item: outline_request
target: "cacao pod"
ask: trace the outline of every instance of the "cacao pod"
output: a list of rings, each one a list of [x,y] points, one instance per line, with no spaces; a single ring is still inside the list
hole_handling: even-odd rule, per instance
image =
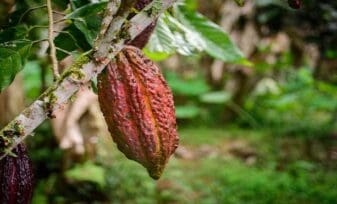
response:
[[[16,154],[16,157],[8,155],[0,161],[0,204],[27,204],[31,203],[31,201],[33,190],[33,176],[32,165],[27,153],[26,147],[22,144],[19,144],[13,151],[14,154]]]
[[[140,49],[132,46],[127,46],[117,55],[115,61],[112,61],[98,78],[98,95],[100,106],[113,139],[117,145],[118,149],[125,154],[127,158],[137,161],[146,168],[152,178],[157,179],[160,177],[169,158],[174,152],[178,145],[178,137],[176,127],[176,121],[173,97],[171,92],[158,67],[150,60],[143,55]]]
[[[299,9],[301,6],[301,0],[288,0],[288,4],[291,8],[295,9]]]
[[[148,4],[152,2],[152,0],[138,0],[135,4],[135,9],[137,10],[141,10],[145,8]]]
[[[145,47],[145,46],[149,40],[149,39],[155,28],[157,20],[156,20],[153,22],[147,27],[138,35],[128,44],[137,47],[141,49]]]
[[[157,20],[156,20],[153,22],[147,27],[128,44],[137,47],[141,49],[144,48],[148,41],[155,28]],[[135,9],[137,10],[141,10],[150,3],[153,1],[151,0],[138,0],[135,4]]]

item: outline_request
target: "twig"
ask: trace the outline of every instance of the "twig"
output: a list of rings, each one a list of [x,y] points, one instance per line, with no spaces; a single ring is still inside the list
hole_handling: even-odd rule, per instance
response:
[[[79,48],[81,47],[77,44],[77,41],[75,37],[68,31],[53,31],[56,32],[68,35],[74,42],[78,49]]]
[[[0,156],[0,160],[25,139],[46,119],[51,116],[54,111],[62,108],[63,104],[67,102],[74,93],[79,90],[81,84],[89,82],[93,78],[97,76],[114,57],[120,50],[124,48],[126,41],[134,39],[138,35],[160,15],[160,14],[178,0],[166,0],[162,2],[159,0],[154,0],[153,2],[129,21],[125,17],[124,22],[128,26],[120,25],[116,28],[120,32],[115,32],[114,39],[115,44],[106,52],[101,52],[101,57],[105,58],[104,60],[98,61],[90,59],[87,57],[82,57],[73,64],[73,68],[65,72],[60,79],[56,82],[30,106],[26,108],[23,112],[12,121],[3,129],[0,132],[0,141],[3,145],[0,148],[0,153],[4,154]],[[152,9],[155,3],[157,3],[155,9]],[[120,35],[120,33],[125,33],[128,35]],[[110,44],[113,42],[105,42]]]
[[[47,7],[47,5],[42,5],[40,6],[34,7],[27,10],[21,15],[19,20],[18,23],[22,23],[21,22],[24,16],[33,11],[43,8]]]
[[[44,29],[48,28],[48,26],[38,25],[34,25],[36,26],[32,26],[28,28],[26,35],[28,37],[32,31],[32,30],[37,29],[41,29],[39,28]]]
[[[56,50],[58,50],[68,55],[72,55],[72,53],[59,47],[56,47]]]
[[[67,31],[60,30],[62,31],[58,30],[54,30],[55,34],[56,33],[69,34],[72,35]],[[73,39],[74,39],[74,38],[73,37]]]
[[[54,38],[53,17],[53,12],[51,2],[51,0],[47,0],[48,18],[49,22],[48,33],[48,38],[50,50],[50,54],[49,54],[52,64],[53,73],[54,77],[54,81],[56,81],[60,76],[58,68],[58,62],[56,56],[56,50],[54,42]]]
[[[63,16],[67,15],[63,13],[62,12],[56,11],[55,11],[54,9],[53,13],[56,14]]]
[[[62,18],[58,20],[53,22],[53,24],[57,24],[63,22],[67,20],[70,20],[68,19]]]
[[[46,25],[35,25],[30,27],[29,26],[27,33],[30,33],[33,29],[42,28],[48,28],[48,26]]]
[[[32,40],[32,44],[36,44],[41,42],[48,41],[48,39],[42,39],[33,41]]]
[[[101,41],[106,33],[107,30],[114,16],[117,13],[119,6],[120,8],[121,0],[110,0],[107,6],[107,8],[105,12],[104,17],[101,24],[101,28],[94,45],[94,50],[98,50],[98,47],[101,42]]]

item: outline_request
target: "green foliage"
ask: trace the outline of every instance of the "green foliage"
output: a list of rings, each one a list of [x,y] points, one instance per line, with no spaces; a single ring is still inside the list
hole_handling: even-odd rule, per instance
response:
[[[31,7],[39,7],[38,2],[21,2],[16,5],[17,10],[10,17],[11,21],[9,25],[0,31],[0,81],[0,91],[11,83],[17,73],[23,69],[25,62],[28,57],[32,57],[36,59],[37,56],[30,52],[33,45],[41,40],[41,33],[37,31],[42,29],[47,26],[41,25],[46,23],[45,18],[26,18],[36,13],[46,16],[46,11],[41,7],[35,10],[28,10]],[[88,1],[79,1],[75,0],[71,2],[74,11],[67,15],[66,19],[73,20],[73,22],[69,21],[67,22],[69,25],[56,37],[55,42],[56,46],[61,49],[70,52],[77,50],[81,50],[86,51],[90,49],[99,29],[101,18],[97,13],[104,11],[105,2],[100,2],[96,4],[92,4]],[[57,52],[57,56],[59,60],[64,58],[69,54],[59,50]],[[53,2],[58,6],[64,7],[64,2],[60,1]],[[32,73],[38,74],[38,70],[33,70]]]
[[[279,133],[283,135],[290,134],[310,136],[316,136],[314,137],[324,136],[334,128],[335,119],[335,115],[337,108],[337,87],[323,82],[314,80],[310,70],[304,68],[297,71],[290,71],[288,75],[288,79],[282,83],[278,84],[282,91],[276,93],[268,92],[253,94],[246,103],[246,108],[251,115],[265,127],[269,127],[273,128]]]
[[[186,26],[196,35],[192,36],[189,36],[190,39],[195,40],[202,43],[201,45],[206,52],[213,57],[221,60],[227,62],[249,65],[249,61],[245,60],[242,54],[237,47],[233,44],[228,35],[228,34],[223,31],[219,26],[212,22],[208,20],[203,16],[195,12],[190,11],[183,7],[178,7],[178,12],[177,16],[180,21]]]
[[[287,5],[287,1],[273,0],[257,0],[256,3],[258,11],[256,16],[257,22],[263,24],[274,33],[286,30],[293,29],[303,34],[301,37],[305,43],[313,43],[317,45],[323,56],[328,53],[337,51],[337,38],[335,24],[337,17],[335,14],[337,11],[337,5],[336,1],[305,0],[301,1],[301,11],[294,11]],[[318,31],[317,28],[318,25],[322,27]],[[289,19],[293,19],[290,22]]]
[[[204,103],[213,104],[224,104],[230,101],[231,100],[231,96],[230,93],[223,91],[218,91],[216,92],[211,92],[204,94],[200,96],[200,101]]]
[[[195,1],[188,1],[182,6],[177,6],[173,8],[173,13],[167,13],[159,18],[157,27],[151,39],[149,44],[144,51],[152,60],[163,60],[175,53],[190,56],[204,51],[215,58],[228,62],[248,65],[250,63],[243,56],[239,50],[231,41],[227,33],[214,23],[198,13],[195,9],[197,5]],[[30,48],[42,40],[43,33],[42,31],[47,29],[46,18],[37,17],[48,14],[42,6],[42,1],[30,2],[19,2],[16,11],[10,16],[11,22],[6,28],[0,32],[0,40],[3,58],[1,63],[9,65],[8,62],[12,62],[11,69],[5,66],[0,73],[0,76],[2,80],[1,89],[10,84],[15,75],[21,70],[25,60],[29,53]],[[66,14],[64,19],[67,26],[62,29],[57,36],[54,41],[57,48],[57,59],[61,60],[75,52],[82,52],[90,50],[97,35],[100,28],[102,17],[107,1],[98,1],[96,4],[86,0],[70,0],[71,8],[63,11]],[[59,0],[54,2],[54,6],[65,9],[66,1]],[[9,48],[5,44],[16,44],[17,49]],[[10,49],[20,52],[20,56],[13,52],[6,49]],[[35,7],[37,9],[28,10]],[[36,59],[37,55],[32,57]]]
[[[158,25],[155,30],[155,31],[151,37],[147,47],[145,49],[146,53],[150,53],[150,57],[154,55],[161,55],[166,54],[166,58],[176,52],[180,54],[188,56],[189,55],[195,55],[199,50],[199,52],[203,50],[202,43],[197,37],[195,33],[190,29],[180,22],[170,14],[167,13],[161,16],[158,21]],[[154,58],[155,61],[159,59]]]
[[[179,77],[174,73],[172,72],[168,72],[165,76],[166,79],[170,87],[174,93],[175,94],[187,96],[198,96],[205,93],[210,89],[203,79],[199,77],[188,79],[183,79]]]
[[[73,166],[63,174],[63,152],[58,148],[49,123],[43,124],[36,132],[33,140],[28,140],[36,171],[37,186],[33,203],[215,203],[335,203],[337,195],[336,171],[324,163],[334,162],[325,158],[317,162],[308,157],[304,151],[305,141],[314,141],[317,146],[323,141],[328,147],[315,148],[315,155],[329,155],[331,140],[318,140],[336,131],[337,97],[337,89],[336,85],[315,79],[311,69],[307,68],[292,69],[292,53],[288,51],[278,56],[276,62],[271,64],[264,56],[272,52],[271,45],[257,48],[256,56],[263,59],[255,63],[256,78],[265,77],[245,99],[244,107],[233,103],[231,93],[221,90],[217,91],[208,85],[204,77],[205,67],[198,66],[203,52],[216,59],[231,63],[250,65],[230,39],[228,34],[219,27],[197,12],[197,0],[186,0],[184,5],[179,4],[159,18],[156,29],[144,51],[150,58],[158,61],[166,59],[176,53],[186,56],[192,56],[194,64],[190,66],[188,57],[181,60],[182,68],[178,75],[167,71],[166,78],[174,93],[181,140],[181,148],[171,160],[162,179],[157,182],[153,181],[141,165],[127,159],[112,145],[101,142],[98,147],[99,156],[96,161]],[[18,72],[24,67],[23,73],[26,102],[30,102],[37,98],[44,86],[52,83],[52,79],[47,56],[42,59],[37,53],[38,45],[45,36],[47,18],[45,9],[38,10],[22,15],[28,8],[45,4],[42,0],[17,1],[14,12],[10,16],[11,21],[0,30],[0,90],[8,86]],[[71,54],[90,50],[99,29],[106,1],[74,0],[55,0],[53,5],[66,14],[65,26],[55,40],[56,46],[68,52],[58,50],[56,57],[60,60]],[[285,11],[281,5],[287,3],[277,0],[258,0],[258,7],[266,9],[256,15],[256,23],[268,23],[277,27],[288,22],[297,23],[288,16],[283,18]],[[320,20],[320,28],[315,30],[333,38],[335,16],[329,4],[317,7]],[[251,129],[245,130],[224,126],[224,109],[234,105],[241,118],[240,124],[262,127],[262,130]],[[322,41],[322,55],[332,60],[336,57],[335,41]],[[246,153],[247,149],[254,149],[248,159],[239,154]],[[301,23],[308,19],[305,13],[300,11]],[[293,137],[273,137],[276,136],[304,136],[306,140]],[[322,25],[329,25],[327,30],[322,29]],[[318,1],[305,1],[311,2],[314,7]],[[202,128],[211,125],[219,128]],[[47,83],[43,84],[43,77],[47,78]],[[248,146],[237,147],[242,143]],[[185,128],[192,124],[192,128]],[[67,8],[68,1],[71,6]],[[295,16],[293,11],[290,16]]]
[[[0,91],[2,91],[4,87],[5,87],[11,83],[14,79],[16,74],[21,70],[21,66],[22,64],[20,55],[16,52],[10,49],[4,48],[0,48],[0,57],[1,55],[0,62]]]
[[[97,3],[89,4],[85,4],[85,5],[75,9],[75,10],[66,16],[65,15],[65,19],[69,19],[74,21],[74,24],[79,31],[83,34],[87,43],[92,47],[94,41],[97,35],[100,28],[101,20],[102,20],[101,15],[106,7],[107,3],[106,1]]]
[[[106,190],[109,192],[109,196],[111,200],[115,200],[116,203],[154,203],[156,199],[156,193],[155,191],[156,187],[155,183],[148,175],[146,171],[142,167],[131,161],[129,162],[119,162],[126,159],[120,156],[122,155],[115,155],[114,160],[115,161],[114,165],[106,165],[107,171],[106,176],[107,186]]]
[[[144,50],[149,57],[154,60],[161,60],[165,59],[176,52],[183,55],[193,55],[197,52],[204,51],[211,56],[222,61],[239,64],[250,65],[250,63],[245,59],[240,51],[230,39],[228,34],[225,32],[217,25],[195,11],[191,10],[187,6],[194,7],[190,5],[175,6],[174,15],[166,13],[158,20],[158,24],[153,35],[152,35],[148,45]]]
[[[182,119],[186,122],[195,122],[203,124],[213,125],[220,121],[221,124],[220,118],[223,112],[223,107],[227,104],[231,104],[231,94],[227,92],[223,91],[211,91],[210,86],[206,84],[205,80],[199,75],[193,77],[189,77],[179,76],[173,72],[166,72],[165,77],[175,96],[176,100],[176,115],[178,119]]]
[[[175,42],[175,38],[174,35],[167,24],[164,21],[163,17],[159,17],[157,25],[153,33],[147,46],[144,50],[144,53],[151,59],[157,61],[163,60],[167,58],[175,52],[175,44],[171,42]]]
[[[24,90],[26,98],[27,99],[33,100],[37,98],[40,94],[40,92],[42,84],[40,79],[41,75],[41,69],[40,64],[36,61],[28,61],[30,62],[26,63],[23,71],[24,85]]]
[[[77,165],[73,168],[66,171],[65,174],[66,177],[71,180],[80,181],[90,181],[98,184],[99,186],[104,187],[105,185],[105,176],[104,178],[105,173],[104,169],[100,166],[93,164],[95,163],[90,162],[86,162],[86,163],[78,165]]]
[[[336,191],[321,191],[322,189],[328,189],[336,185],[333,181],[324,185],[320,186],[317,179],[321,177],[323,172],[320,172],[316,174],[310,173],[310,171],[301,171],[301,176],[294,176],[289,173],[283,172],[278,172],[272,169],[264,169],[253,167],[248,167],[240,163],[232,162],[223,162],[220,166],[213,160],[207,160],[201,164],[201,168],[208,166],[200,172],[198,172],[193,176],[202,177],[207,177],[208,172],[213,172],[213,178],[216,182],[211,183],[209,192],[203,188],[203,183],[200,184],[199,190],[205,193],[211,193],[215,197],[203,198],[211,203],[217,202],[224,203],[307,203],[315,203],[319,202],[326,203],[333,203],[336,195]],[[326,182],[333,177],[333,173],[329,173],[325,176]]]
[[[14,79],[17,73],[22,70],[22,69],[27,57],[29,56],[31,47],[32,47],[32,42],[28,40],[23,39],[19,40],[27,33],[27,28],[23,26],[19,26],[14,28],[10,28],[1,32],[0,33],[0,92],[11,83]]]
[[[74,19],[82,17],[91,16],[101,12],[104,11],[105,8],[107,4],[107,2],[101,2],[97,3],[87,4],[81,7],[77,8],[72,12],[66,16],[64,17],[67,19]]]
[[[1,31],[0,34],[0,43],[10,42],[15,40],[19,40],[25,38],[27,34],[28,30],[27,26],[21,25],[17,25],[19,26],[10,27],[6,29]]]
[[[282,170],[277,170],[275,166],[282,153],[268,150],[274,157],[264,157],[262,149],[274,149],[269,141],[271,137],[267,132],[258,132],[250,130],[238,130],[234,128],[218,129],[195,128],[191,129],[180,129],[182,139],[181,144],[198,156],[192,160],[172,158],[162,178],[157,183],[151,179],[141,165],[127,159],[110,145],[106,146],[109,154],[104,154],[99,159],[106,168],[106,173],[105,177],[107,182],[105,192],[113,203],[232,203],[288,203],[292,204],[303,203],[319,203],[330,204],[334,203],[337,193],[334,189],[336,185],[336,172],[322,169],[318,164],[300,160],[292,162]],[[248,164],[242,161],[240,157],[230,156],[225,153],[225,148],[241,139],[245,139],[256,149],[259,162]],[[205,144],[212,145],[210,150],[213,154],[205,155],[201,149]]]
[[[96,16],[86,16],[88,17],[76,19],[74,23],[74,24],[78,30],[79,29],[83,34],[88,44],[92,47],[95,39],[99,31],[101,20],[101,18]]]
[[[189,119],[196,118],[200,113],[200,108],[198,106],[194,105],[180,105],[182,106],[177,106],[175,107],[176,111],[176,117],[179,119]]]
[[[61,33],[55,38],[54,42],[56,46],[60,48],[69,52],[73,52],[77,50],[84,50],[82,51],[90,50],[90,45],[86,40],[85,35],[73,24],[72,24],[65,28],[63,33]],[[68,53],[65,53],[59,50],[57,50],[57,56],[58,60],[61,60],[68,56]]]
[[[55,45],[60,48],[69,52],[73,52],[79,49],[86,51],[90,50],[97,35],[100,28],[102,17],[103,12],[107,2],[102,2],[91,4],[88,2],[84,3],[84,4],[78,1],[74,1],[72,5],[74,10],[65,17],[65,19],[71,20],[72,23],[64,29],[64,32],[60,33],[55,39]],[[58,50],[57,52],[57,56],[59,60],[64,58],[69,54]]]

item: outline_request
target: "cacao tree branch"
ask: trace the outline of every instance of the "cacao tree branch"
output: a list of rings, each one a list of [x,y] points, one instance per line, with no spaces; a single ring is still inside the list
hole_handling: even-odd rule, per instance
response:
[[[120,6],[118,10],[114,10],[114,14],[118,14],[114,16],[113,17],[113,21],[110,20],[108,24],[103,25],[101,28],[100,36],[99,40],[96,41],[94,49],[95,53],[95,55],[94,55],[96,59],[103,58],[104,58],[104,53],[107,53],[109,49],[111,42],[117,37],[119,37],[115,34],[117,34],[121,26],[132,11],[132,6],[133,6],[135,2],[131,0],[125,0],[121,2],[119,1],[118,0],[119,6]],[[104,20],[110,18],[108,14]]]
[[[101,28],[99,33],[95,42],[94,49],[98,51],[98,47],[101,43],[101,41],[105,35],[108,28],[114,16],[117,13],[119,6],[120,8],[121,0],[110,0],[108,3],[104,16],[104,17],[101,24]]]
[[[0,160],[4,158],[5,155],[10,154],[12,149],[14,148],[31,134],[45,119],[54,117],[53,112],[62,109],[63,105],[79,90],[79,88],[88,82],[99,74],[116,54],[123,49],[125,45],[139,34],[159,16],[163,12],[178,0],[154,0],[154,1],[137,14],[131,20],[123,19],[123,23],[114,24],[115,19],[108,16],[104,17],[111,19],[111,25],[115,25],[113,30],[119,31],[113,33],[113,39],[111,42],[101,41],[101,43],[97,43],[98,48],[107,46],[108,44],[109,49],[104,51],[98,50],[96,52],[83,54],[61,77],[32,104],[28,107],[4,128],[0,132]],[[91,57],[92,55],[99,56],[99,61],[98,59]],[[111,3],[107,6],[110,7],[115,4]],[[97,41],[101,40],[99,37]],[[99,55],[95,54],[99,52]]]

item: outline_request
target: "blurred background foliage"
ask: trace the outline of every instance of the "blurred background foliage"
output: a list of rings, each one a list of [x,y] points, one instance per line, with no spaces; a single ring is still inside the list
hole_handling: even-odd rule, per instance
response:
[[[254,203],[321,203],[332,204],[337,202],[337,48],[337,2],[329,0],[303,0],[301,10],[290,9],[285,0],[263,0],[247,1],[241,8],[232,0],[188,0],[177,4],[160,18],[156,29],[144,51],[152,59],[161,67],[167,81],[174,93],[181,143],[176,153],[172,158],[162,178],[155,183],[140,165],[128,160],[116,149],[107,132],[99,111],[91,111],[91,106],[77,119],[84,139],[89,126],[91,134],[84,144],[80,144],[84,151],[77,151],[78,144],[64,145],[67,133],[58,133],[56,122],[47,121],[36,130],[33,137],[27,140],[36,173],[36,186],[33,203]],[[44,4],[43,0],[0,1],[0,58],[0,65],[8,66],[8,55],[15,63],[10,64],[13,68],[0,83],[0,88],[5,90],[0,94],[1,125],[5,125],[6,121],[21,111],[23,107],[14,96],[21,88],[26,106],[34,101],[52,82],[50,63],[46,54],[48,47],[39,41],[46,37],[46,10],[36,8]],[[75,58],[80,53],[90,50],[98,30],[106,1],[72,0],[55,0],[53,6],[60,15],[55,14],[55,20],[64,20],[61,25],[56,24],[57,35],[55,39],[61,68],[69,66],[68,57]],[[11,102],[19,105],[12,112],[1,105]],[[4,89],[14,78],[18,74],[9,88]]]

